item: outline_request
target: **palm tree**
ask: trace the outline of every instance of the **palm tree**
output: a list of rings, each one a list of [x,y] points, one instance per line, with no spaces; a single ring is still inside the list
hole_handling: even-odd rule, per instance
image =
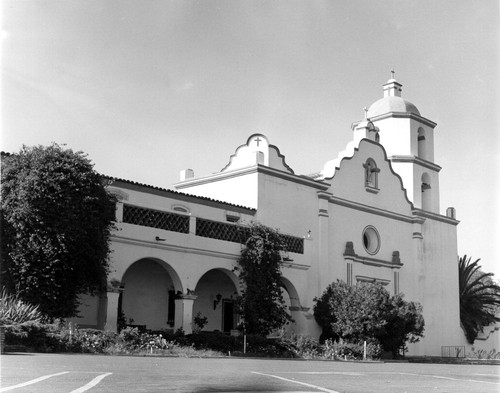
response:
[[[460,303],[460,319],[468,341],[472,345],[477,337],[478,333],[482,331],[483,327],[487,326],[494,322],[500,322],[500,318],[494,315],[500,306],[500,286],[494,283],[491,278],[494,273],[485,273],[480,270],[479,259],[471,263],[471,258],[465,255],[459,259],[459,281]]]

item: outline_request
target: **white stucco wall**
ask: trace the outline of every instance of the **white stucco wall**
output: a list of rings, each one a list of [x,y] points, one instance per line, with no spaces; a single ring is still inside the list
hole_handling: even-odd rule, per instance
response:
[[[422,254],[418,261],[420,265],[418,271],[418,286],[419,300],[423,306],[423,312],[426,324],[425,340],[415,346],[415,354],[422,355],[441,355],[441,346],[448,346],[461,345],[463,334],[460,327],[458,279],[458,266],[456,226],[438,219],[427,218],[422,227]]]
[[[189,234],[119,222],[119,230],[113,235],[110,278],[124,283],[125,314],[130,313],[136,324],[145,324],[154,329],[165,328],[168,298],[166,294],[171,289],[191,297],[181,306],[192,307],[183,315],[188,319],[200,312],[209,319],[205,330],[221,330],[223,326],[222,303],[213,308],[216,294],[229,301],[239,289],[237,279],[232,270],[241,250],[241,244],[196,235],[196,219],[206,219],[228,224],[228,217],[239,219],[239,225],[254,221],[279,229],[281,233],[304,239],[304,253],[290,252],[282,270],[291,314],[295,321],[289,328],[294,332],[319,337],[320,331],[313,317],[314,297],[321,295],[328,285],[338,279],[347,281],[349,265],[353,284],[358,280],[374,279],[384,283],[391,294],[398,290],[405,294],[407,300],[420,302],[423,306],[426,325],[425,339],[421,343],[410,346],[410,355],[439,355],[442,346],[463,344],[463,334],[459,326],[456,222],[439,215],[439,167],[423,163],[390,161],[391,156],[413,157],[419,154],[418,127],[425,128],[426,142],[433,143],[433,123],[409,118],[387,119],[377,121],[383,146],[373,141],[365,139],[353,141],[337,160],[330,160],[323,171],[324,181],[298,176],[285,164],[284,156],[260,134],[255,134],[236,150],[227,167],[218,173],[200,178],[189,178],[176,185],[176,189],[202,198],[120,182],[110,185],[121,197],[117,212],[119,218],[125,204],[179,214],[189,218]],[[419,210],[421,203],[421,178],[424,171],[429,172],[435,196],[431,213]],[[376,253],[368,253],[363,243],[363,229],[373,225],[379,236],[380,246]],[[368,159],[374,160],[378,169],[376,187],[366,187],[364,165]],[[352,242],[355,254],[347,258],[344,254],[347,242]],[[428,146],[426,158],[433,161],[433,147]],[[394,251],[399,251],[400,264],[393,261]],[[126,296],[135,298],[130,303]]]
[[[188,180],[175,184],[174,187],[179,191],[199,196],[206,197],[246,207],[254,208],[258,207],[258,185],[257,165],[233,171],[224,172],[203,178],[199,178]]]

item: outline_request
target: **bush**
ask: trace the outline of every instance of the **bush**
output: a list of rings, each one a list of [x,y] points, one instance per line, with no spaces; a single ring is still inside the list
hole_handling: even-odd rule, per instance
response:
[[[202,332],[186,336],[186,340],[185,344],[191,345],[197,349],[208,349],[222,352],[227,354],[230,351],[240,350],[243,348],[243,344],[239,345],[237,337],[230,336],[220,332]]]
[[[282,339],[276,338],[268,338],[257,335],[251,335],[247,337],[247,354],[253,354],[257,356],[276,357],[287,358],[294,357],[294,354],[289,349]],[[241,343],[241,347],[243,347],[243,338],[240,337]]]
[[[33,351],[40,352],[52,352],[65,351],[64,346],[57,337],[57,333],[59,329],[57,325],[53,324],[42,324],[38,322],[30,322],[19,325],[15,325],[7,326],[5,330],[5,345],[22,345]]]
[[[314,315],[317,322],[323,329],[322,339],[332,339],[337,340],[341,338],[346,342],[353,343],[376,340],[383,346],[384,350],[392,352],[394,357],[398,355],[400,348],[404,347],[407,342],[413,343],[418,341],[423,335],[425,323],[422,314],[422,306],[418,303],[405,301],[402,294],[391,296],[387,290],[380,284],[360,283],[354,286],[338,280],[337,282],[330,284],[320,298],[315,298]]]
[[[321,356],[322,352],[322,347],[317,340],[309,336],[298,335],[292,334],[288,339],[282,338],[281,341],[286,347],[295,357],[307,359],[313,359]]]
[[[141,333],[136,327],[127,327],[118,334],[113,332],[90,329],[70,329],[57,324],[26,323],[22,325],[11,326],[6,329],[6,345],[24,345],[31,351],[42,352],[102,353],[107,354],[134,354],[138,355],[155,354],[167,356],[224,356],[230,353],[236,356],[243,354],[244,340],[243,336],[235,337],[219,332],[203,332],[187,335],[163,331]],[[330,340],[321,345],[312,337],[292,334],[290,337],[268,338],[257,335],[247,335],[246,356],[315,359],[363,359],[363,343],[353,343],[341,340],[337,342]],[[373,359],[380,357],[381,347],[376,341],[367,344],[367,357]]]
[[[107,347],[116,341],[117,334],[110,331],[104,331],[93,329],[76,329],[73,334],[70,335],[65,332],[60,335],[61,342],[65,345],[67,351],[71,352],[94,353],[103,353]]]
[[[28,322],[39,322],[43,316],[38,309],[38,307],[25,302],[16,295],[9,295],[4,287],[0,293],[0,325],[7,325],[20,324]]]
[[[329,339],[324,342],[322,347],[323,353],[323,357],[326,359],[337,359],[360,360],[364,357],[364,342],[356,342],[354,343],[345,341],[341,339],[337,342]],[[382,347],[377,341],[373,341],[371,342],[367,342],[367,349],[366,353],[367,359],[379,359],[382,353]]]
[[[473,346],[471,349],[471,352],[468,357],[474,359],[500,359],[500,352],[498,352],[494,349],[489,350],[489,351],[482,349],[476,350]]]

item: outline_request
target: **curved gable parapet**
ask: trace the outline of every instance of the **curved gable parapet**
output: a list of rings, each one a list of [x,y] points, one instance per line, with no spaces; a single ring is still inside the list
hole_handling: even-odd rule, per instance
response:
[[[221,169],[221,172],[239,169],[256,165],[263,165],[294,174],[294,171],[286,164],[284,156],[275,145],[271,145],[265,135],[256,133],[250,136],[245,144],[239,146],[236,150],[234,154],[230,156],[229,162],[225,167]]]
[[[388,157],[385,148],[381,145],[369,139],[361,139],[357,144],[352,141],[348,144],[345,150],[339,154],[337,158],[326,163],[323,172],[323,180],[329,180],[333,178],[336,173],[340,173],[346,165],[346,163],[352,161],[359,152],[363,150],[363,145],[365,144],[375,146],[381,150],[383,160],[377,163],[380,168],[382,163],[386,163],[386,168],[388,168],[389,172],[396,180],[398,189],[400,189],[403,193],[405,200],[413,210],[414,206],[408,196],[408,192],[404,186],[403,179],[393,168],[392,162]],[[356,169],[357,176],[361,179],[363,175],[361,167]],[[363,183],[361,180],[357,180],[359,185]]]
[[[335,174],[336,170],[340,169],[341,164],[344,159],[348,158],[352,158],[352,157],[358,149],[359,144],[354,141],[350,141],[346,146],[344,150],[338,154],[337,158],[334,159],[327,162],[326,163],[322,171],[320,173],[322,174],[317,178],[320,180],[329,180],[333,178]]]

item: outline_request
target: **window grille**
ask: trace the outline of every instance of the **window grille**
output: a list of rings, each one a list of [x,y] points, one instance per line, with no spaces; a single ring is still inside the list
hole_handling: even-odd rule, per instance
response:
[[[123,222],[131,224],[161,229],[174,232],[189,233],[189,216],[172,213],[150,209],[129,205],[125,204],[123,212]]]
[[[290,252],[302,254],[304,253],[304,239],[287,235],[281,235],[281,237],[285,245],[288,252]]]
[[[243,226],[197,218],[196,221],[196,235],[198,236],[244,244],[250,236],[250,232],[249,228]],[[304,239],[287,235],[280,235],[286,248],[286,251],[295,253],[304,254]]]
[[[201,237],[205,237],[215,239],[222,240],[239,243],[244,243],[249,236],[249,230],[244,227],[232,224],[224,223],[208,220],[197,218],[196,223],[196,235]]]

